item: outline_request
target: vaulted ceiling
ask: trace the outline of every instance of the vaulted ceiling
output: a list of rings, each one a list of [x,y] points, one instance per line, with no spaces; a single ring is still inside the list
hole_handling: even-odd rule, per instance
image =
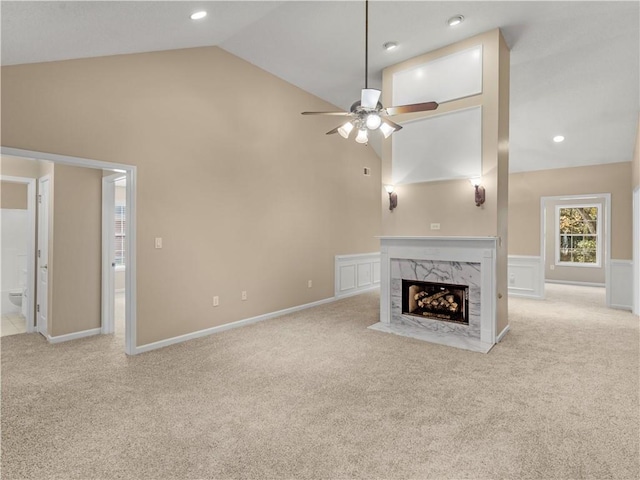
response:
[[[511,50],[510,170],[515,172],[541,169],[631,161],[640,109],[640,3],[636,1],[499,2],[493,1],[373,1],[369,5],[369,86],[380,87],[382,68],[494,28],[500,28]],[[267,1],[81,2],[1,2],[2,65],[9,65],[98,56],[216,45],[346,110],[358,97],[364,82],[364,1]],[[461,13],[466,20],[455,28],[447,26],[447,18]],[[189,20],[190,13],[205,8],[209,16],[197,21]],[[387,52],[381,44],[395,40],[400,46]],[[553,143],[552,138],[559,134],[566,137],[564,143]],[[326,141],[345,141],[336,135]]]

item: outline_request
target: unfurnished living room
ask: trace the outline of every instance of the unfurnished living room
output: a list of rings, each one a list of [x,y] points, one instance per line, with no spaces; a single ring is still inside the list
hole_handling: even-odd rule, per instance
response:
[[[4,1],[0,1],[1,51],[0,261],[1,473],[2,479],[636,479],[640,477],[640,9],[638,1],[127,1]]]

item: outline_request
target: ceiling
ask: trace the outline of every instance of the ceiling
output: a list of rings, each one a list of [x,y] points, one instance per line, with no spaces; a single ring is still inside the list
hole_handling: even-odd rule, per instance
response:
[[[369,9],[369,87],[381,87],[382,68],[499,26],[511,50],[510,166],[512,172],[628,161],[632,160],[640,108],[640,3],[636,1],[501,2],[495,1],[371,1]],[[9,65],[98,56],[216,45],[345,110],[358,98],[364,82],[364,6],[362,1],[233,1],[85,2],[13,2],[1,1],[2,65]],[[445,20],[456,14],[463,14],[466,20],[456,27],[449,27]],[[189,14],[204,8],[210,13],[204,20],[190,21]],[[398,41],[399,47],[390,52],[381,48],[385,41]],[[567,138],[563,143],[553,143],[552,138],[559,133]],[[345,141],[336,135],[326,141]]]

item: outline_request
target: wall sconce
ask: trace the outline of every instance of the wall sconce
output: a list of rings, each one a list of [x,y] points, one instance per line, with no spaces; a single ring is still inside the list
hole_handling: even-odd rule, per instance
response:
[[[476,177],[469,179],[470,183],[474,186],[475,190],[475,202],[477,207],[479,207],[485,203],[485,188],[481,184],[481,177]]]
[[[392,211],[397,207],[397,194],[394,190],[394,186],[392,185],[385,185],[385,189],[389,195],[389,199],[390,203],[389,210]]]

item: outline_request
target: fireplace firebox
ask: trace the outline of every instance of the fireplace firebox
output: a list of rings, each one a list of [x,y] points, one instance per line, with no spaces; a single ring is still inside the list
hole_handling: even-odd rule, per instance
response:
[[[465,285],[459,285],[411,280],[402,280],[402,314],[445,321],[468,325],[469,323],[468,307],[469,287]]]

